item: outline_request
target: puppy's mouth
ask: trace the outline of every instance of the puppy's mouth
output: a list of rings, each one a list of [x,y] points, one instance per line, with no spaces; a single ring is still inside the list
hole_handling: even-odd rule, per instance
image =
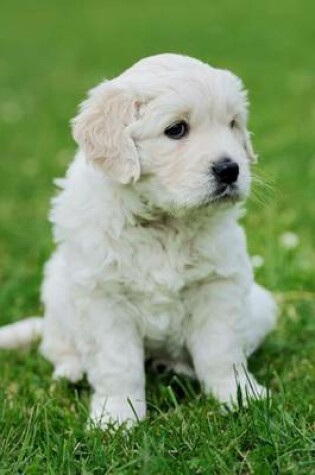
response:
[[[213,203],[216,202],[231,202],[233,203],[241,199],[242,197],[238,186],[234,184],[229,184],[231,185],[221,185],[217,187],[215,191],[211,194],[210,199],[209,201]]]

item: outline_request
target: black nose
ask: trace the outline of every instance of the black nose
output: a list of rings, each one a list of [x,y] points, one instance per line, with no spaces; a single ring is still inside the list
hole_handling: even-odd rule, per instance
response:
[[[239,168],[238,164],[229,158],[224,158],[214,164],[212,168],[215,177],[220,183],[228,185],[233,183],[237,180],[239,173]]]

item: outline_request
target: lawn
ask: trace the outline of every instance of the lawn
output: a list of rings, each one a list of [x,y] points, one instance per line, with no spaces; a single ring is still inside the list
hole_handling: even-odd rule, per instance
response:
[[[254,144],[261,158],[254,173],[260,177],[249,203],[245,224],[251,254],[261,256],[256,278],[276,294],[281,310],[277,328],[250,362],[254,375],[272,389],[272,397],[237,413],[223,414],[214,400],[202,396],[198,386],[183,378],[148,373],[149,417],[127,436],[122,432],[85,432],[89,387],[84,383],[77,387],[51,381],[51,366],[34,349],[26,352],[0,352],[0,474],[231,474],[315,474],[315,188],[315,8],[313,0],[220,1],[199,0],[195,2],[134,0],[47,1],[2,0],[0,10],[0,151],[0,324],[15,321],[26,315],[40,314],[39,293],[43,264],[53,248],[47,216],[50,197],[55,193],[52,178],[63,175],[75,149],[68,124],[87,89],[96,84],[105,76],[112,77],[141,57],[164,51],[182,52],[205,60],[216,66],[231,69],[243,78],[250,92],[252,108],[250,127],[254,132]],[[283,233],[293,233],[292,246],[285,245]]]

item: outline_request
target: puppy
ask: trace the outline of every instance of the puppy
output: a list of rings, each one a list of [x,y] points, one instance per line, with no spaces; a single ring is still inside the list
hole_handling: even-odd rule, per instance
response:
[[[41,352],[54,364],[54,376],[78,381],[85,372],[93,389],[91,404],[91,420],[105,429],[109,423],[133,423],[146,415],[144,363],[147,357],[161,359],[175,370],[196,375],[206,393],[210,393],[223,403],[234,404],[239,390],[246,397],[263,397],[266,391],[248,371],[246,359],[259,345],[276,322],[276,306],[270,294],[254,282],[244,233],[237,221],[242,213],[241,204],[249,194],[251,181],[250,167],[255,158],[247,128],[247,97],[240,80],[230,72],[214,68],[193,58],[174,54],[163,54],[144,59],[113,80],[105,81],[91,91],[73,122],[73,134],[79,149],[65,177],[57,182],[62,191],[52,202],[51,217],[57,249],[46,266],[42,292],[45,313],[44,320],[32,319],[4,328],[0,334],[0,346],[12,347],[31,341],[37,334],[42,334]]]

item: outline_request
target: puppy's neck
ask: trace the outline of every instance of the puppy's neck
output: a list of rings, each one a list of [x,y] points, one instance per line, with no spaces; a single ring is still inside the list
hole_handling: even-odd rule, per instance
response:
[[[126,225],[135,226],[150,230],[155,229],[169,229],[178,230],[186,229],[188,231],[193,229],[197,232],[204,227],[209,227],[210,222],[215,221],[219,218],[223,221],[227,219],[237,221],[244,213],[242,203],[232,204],[210,205],[191,208],[173,208],[166,210],[157,207],[147,202],[146,199],[139,195],[135,189],[131,187],[124,187],[124,197],[125,209],[128,208],[132,218],[127,221]]]

